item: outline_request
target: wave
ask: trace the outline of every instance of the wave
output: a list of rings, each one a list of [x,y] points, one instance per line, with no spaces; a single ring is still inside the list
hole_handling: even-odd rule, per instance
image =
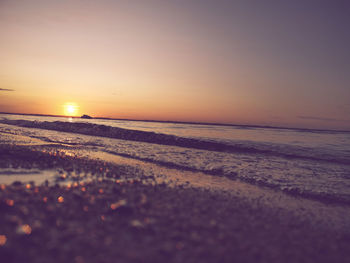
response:
[[[52,146],[75,146],[70,148],[88,152],[92,151],[108,153],[159,165],[165,167],[181,170],[197,171],[216,176],[224,176],[231,179],[236,179],[261,186],[278,189],[289,194],[315,199],[327,202],[345,203],[350,204],[350,170],[349,161],[343,160],[344,165],[340,165],[341,159],[331,161],[336,155],[327,154],[317,149],[277,143],[260,143],[249,141],[236,142],[232,141],[205,141],[205,139],[187,138],[152,132],[126,129],[91,123],[73,123],[57,121],[53,122],[43,122],[23,120],[0,120],[0,122],[26,128],[17,128],[3,125],[0,129],[2,134],[8,134],[22,135],[53,143]],[[346,155],[346,150],[341,153]],[[2,139],[6,141],[6,135]]]
[[[289,159],[304,159],[344,164],[350,164],[350,157],[342,153],[338,155],[331,153],[323,152],[321,149],[316,151],[307,147],[293,146],[285,144],[261,143],[240,141],[227,143],[222,141],[204,140],[204,139],[180,137],[174,135],[158,133],[147,131],[135,130],[109,126],[105,125],[82,122],[44,121],[12,120],[3,118],[0,123],[30,128],[35,128],[95,136],[125,140],[163,145],[176,146],[186,148],[190,148],[202,150],[233,153],[256,154],[261,154],[281,157]]]

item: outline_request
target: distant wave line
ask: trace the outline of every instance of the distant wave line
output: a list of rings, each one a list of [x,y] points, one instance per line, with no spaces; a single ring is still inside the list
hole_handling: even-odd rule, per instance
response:
[[[262,149],[257,147],[257,146],[239,143],[235,145],[227,144],[220,142],[207,141],[198,139],[181,137],[173,135],[144,131],[127,129],[97,124],[78,122],[73,123],[57,121],[51,122],[43,121],[45,122],[22,120],[16,120],[2,119],[0,123],[29,128],[35,128],[88,135],[140,142],[151,143],[161,145],[165,145],[204,150],[222,152],[240,153],[247,154],[260,154],[269,155],[291,159],[304,159],[320,161],[340,163],[349,165],[349,160],[337,158],[330,156],[316,156],[303,154],[282,152],[272,148]]]

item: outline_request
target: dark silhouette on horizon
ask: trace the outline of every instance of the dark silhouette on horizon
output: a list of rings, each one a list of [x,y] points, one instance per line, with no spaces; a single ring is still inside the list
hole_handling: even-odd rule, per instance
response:
[[[0,88],[0,91],[10,91],[8,92],[16,91],[12,89],[8,89]]]

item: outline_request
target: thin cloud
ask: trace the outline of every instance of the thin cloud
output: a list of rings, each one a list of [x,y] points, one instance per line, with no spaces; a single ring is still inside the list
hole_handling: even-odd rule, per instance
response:
[[[6,89],[0,88],[0,91],[11,91],[9,92],[14,91],[16,90],[11,89]]]
[[[313,120],[321,121],[332,122],[349,122],[350,120],[345,120],[332,118],[328,118],[312,116],[298,116],[296,117],[300,119]]]

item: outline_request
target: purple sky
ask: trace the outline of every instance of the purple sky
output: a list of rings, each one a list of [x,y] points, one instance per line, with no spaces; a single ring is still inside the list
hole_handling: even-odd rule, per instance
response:
[[[350,129],[350,36],[348,28],[350,24],[350,2],[333,0],[265,1],[189,1],[107,1],[1,0],[0,8],[0,111],[53,114],[64,114],[63,105],[72,104],[78,109],[76,114],[125,118],[277,125],[316,128]]]

